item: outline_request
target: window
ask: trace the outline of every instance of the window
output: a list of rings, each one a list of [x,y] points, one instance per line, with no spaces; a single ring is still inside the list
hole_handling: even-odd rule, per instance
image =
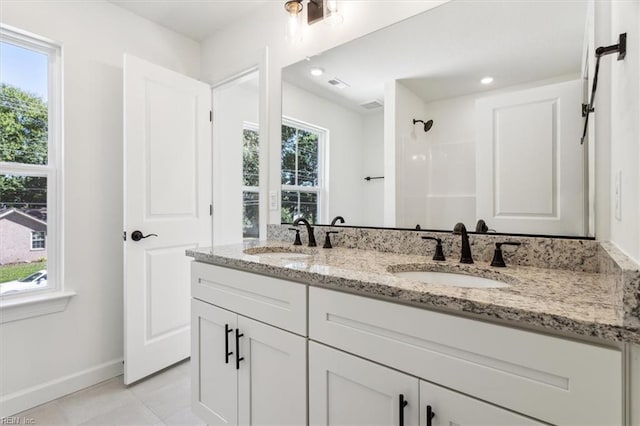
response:
[[[259,238],[259,133],[257,124],[248,123],[244,123],[243,128],[243,238]]]
[[[60,213],[61,205],[59,190],[61,186],[61,136],[60,49],[49,42],[0,26],[0,281],[0,296],[11,299],[17,296],[42,290],[60,290],[61,247],[60,243],[61,221]],[[37,272],[46,278],[37,280],[38,286],[26,278]]]
[[[45,249],[45,232],[43,231],[32,231],[31,234],[31,250],[41,250]]]
[[[281,222],[290,223],[300,216],[312,223],[318,223],[322,218],[323,187],[322,164],[322,149],[326,131],[289,119],[283,119],[282,131],[281,171],[282,175],[282,203]]]

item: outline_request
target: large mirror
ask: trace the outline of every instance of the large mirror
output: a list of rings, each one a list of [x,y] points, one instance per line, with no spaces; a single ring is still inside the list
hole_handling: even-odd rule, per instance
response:
[[[580,143],[584,121],[580,111],[586,91],[591,14],[593,5],[588,1],[472,1],[454,0],[426,12],[283,69],[282,186],[282,222],[289,222],[301,215],[316,223],[328,223],[336,215],[344,216],[348,225],[449,230],[459,221],[472,231],[480,218],[495,232],[576,236],[594,236],[589,227],[589,182],[588,145]]]

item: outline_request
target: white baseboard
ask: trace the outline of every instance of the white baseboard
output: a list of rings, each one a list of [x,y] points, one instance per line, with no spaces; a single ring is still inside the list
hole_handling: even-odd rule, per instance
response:
[[[9,394],[0,397],[0,418],[11,416],[26,410],[85,388],[117,376],[123,374],[123,359],[117,359],[94,367],[38,385]]]

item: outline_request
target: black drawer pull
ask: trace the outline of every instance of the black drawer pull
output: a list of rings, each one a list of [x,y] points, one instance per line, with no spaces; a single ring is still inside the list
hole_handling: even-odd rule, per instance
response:
[[[240,366],[240,362],[244,360],[244,357],[240,357],[239,339],[245,335],[241,333],[240,334],[239,329],[236,329],[235,332],[236,355],[236,369],[238,369],[239,371]]]
[[[229,324],[225,324],[225,363],[228,364],[229,362],[229,356],[233,354],[234,353],[229,351],[229,335],[233,330],[233,329],[229,327]]]
[[[432,420],[434,416],[435,418],[435,413],[430,405],[427,405],[426,410],[426,426],[432,426]]]
[[[406,401],[403,394],[399,394],[399,426],[404,426],[404,408],[408,405],[408,401]]]

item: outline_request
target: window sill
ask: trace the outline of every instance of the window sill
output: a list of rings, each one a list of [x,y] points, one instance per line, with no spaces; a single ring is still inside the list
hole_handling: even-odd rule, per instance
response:
[[[53,292],[44,294],[22,297],[9,300],[4,300],[0,301],[0,324],[64,311],[67,307],[69,300],[77,294],[72,291],[63,291],[61,292]]]

